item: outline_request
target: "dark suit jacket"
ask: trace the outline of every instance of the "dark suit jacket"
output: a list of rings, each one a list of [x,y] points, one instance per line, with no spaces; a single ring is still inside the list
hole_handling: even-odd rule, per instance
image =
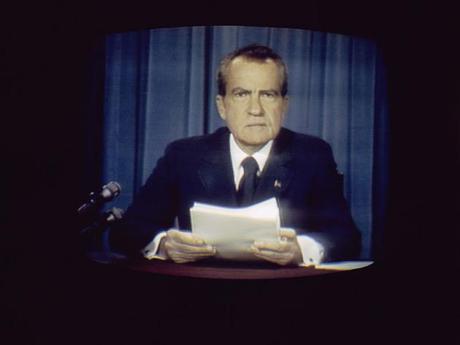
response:
[[[155,169],[128,209],[123,220],[111,229],[109,238],[113,250],[129,253],[138,252],[151,241],[158,232],[171,228],[177,215],[180,229],[191,229],[189,210],[195,201],[223,206],[236,207],[237,203],[229,147],[229,132],[227,128],[221,128],[212,134],[175,141],[168,146],[164,156],[159,160]],[[327,261],[351,259],[359,255],[361,237],[353,222],[341,189],[341,185],[330,147],[327,143],[318,138],[293,132],[283,128],[275,140],[269,158],[258,182],[254,203],[273,197],[277,198],[280,209],[281,226],[294,228],[298,234],[307,234],[324,245]]]

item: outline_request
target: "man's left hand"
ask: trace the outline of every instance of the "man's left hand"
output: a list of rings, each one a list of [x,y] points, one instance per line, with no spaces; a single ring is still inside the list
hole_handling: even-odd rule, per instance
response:
[[[303,260],[302,255],[295,231],[291,229],[280,229],[280,240],[266,241],[255,241],[251,248],[252,253],[257,257],[280,265],[297,264],[301,263]]]

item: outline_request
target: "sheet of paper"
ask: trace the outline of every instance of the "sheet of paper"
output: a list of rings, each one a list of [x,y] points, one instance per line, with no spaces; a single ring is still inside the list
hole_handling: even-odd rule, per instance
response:
[[[374,263],[372,262],[374,261],[343,261],[339,262],[333,262],[323,263],[315,266],[315,268],[320,269],[342,270],[352,270],[366,267]]]
[[[275,197],[262,202],[245,208],[229,208],[199,203],[195,203],[190,210],[191,218],[192,232],[200,236],[208,243],[216,247],[218,253],[217,257],[235,260],[260,260],[250,253],[250,247],[255,240],[274,240],[278,238],[280,225],[279,212],[278,206]]]

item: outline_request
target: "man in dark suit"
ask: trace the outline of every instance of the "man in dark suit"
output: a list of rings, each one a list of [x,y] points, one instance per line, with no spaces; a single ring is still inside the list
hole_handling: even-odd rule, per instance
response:
[[[179,263],[194,261],[219,255],[216,249],[191,232],[189,209],[195,201],[230,207],[244,206],[275,197],[279,203],[281,224],[280,239],[275,241],[255,241],[250,250],[254,257],[282,265],[291,264],[313,264],[322,262],[357,258],[360,248],[360,234],[354,224],[343,196],[341,185],[330,147],[322,139],[300,134],[281,128],[288,107],[286,66],[280,57],[266,46],[251,45],[233,52],[223,59],[219,68],[217,106],[221,118],[226,122],[227,128],[221,128],[212,134],[180,140],[170,144],[151,175],[127,211],[123,221],[111,230],[110,239],[112,247],[130,253],[142,253],[149,258],[170,259]],[[179,224],[179,229],[173,227],[176,216]]]

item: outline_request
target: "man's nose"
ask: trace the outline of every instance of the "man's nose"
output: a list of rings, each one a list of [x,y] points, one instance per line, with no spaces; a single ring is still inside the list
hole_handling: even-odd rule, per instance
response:
[[[259,116],[264,114],[264,110],[260,101],[260,97],[256,94],[250,96],[252,97],[250,98],[248,112],[250,115]]]

